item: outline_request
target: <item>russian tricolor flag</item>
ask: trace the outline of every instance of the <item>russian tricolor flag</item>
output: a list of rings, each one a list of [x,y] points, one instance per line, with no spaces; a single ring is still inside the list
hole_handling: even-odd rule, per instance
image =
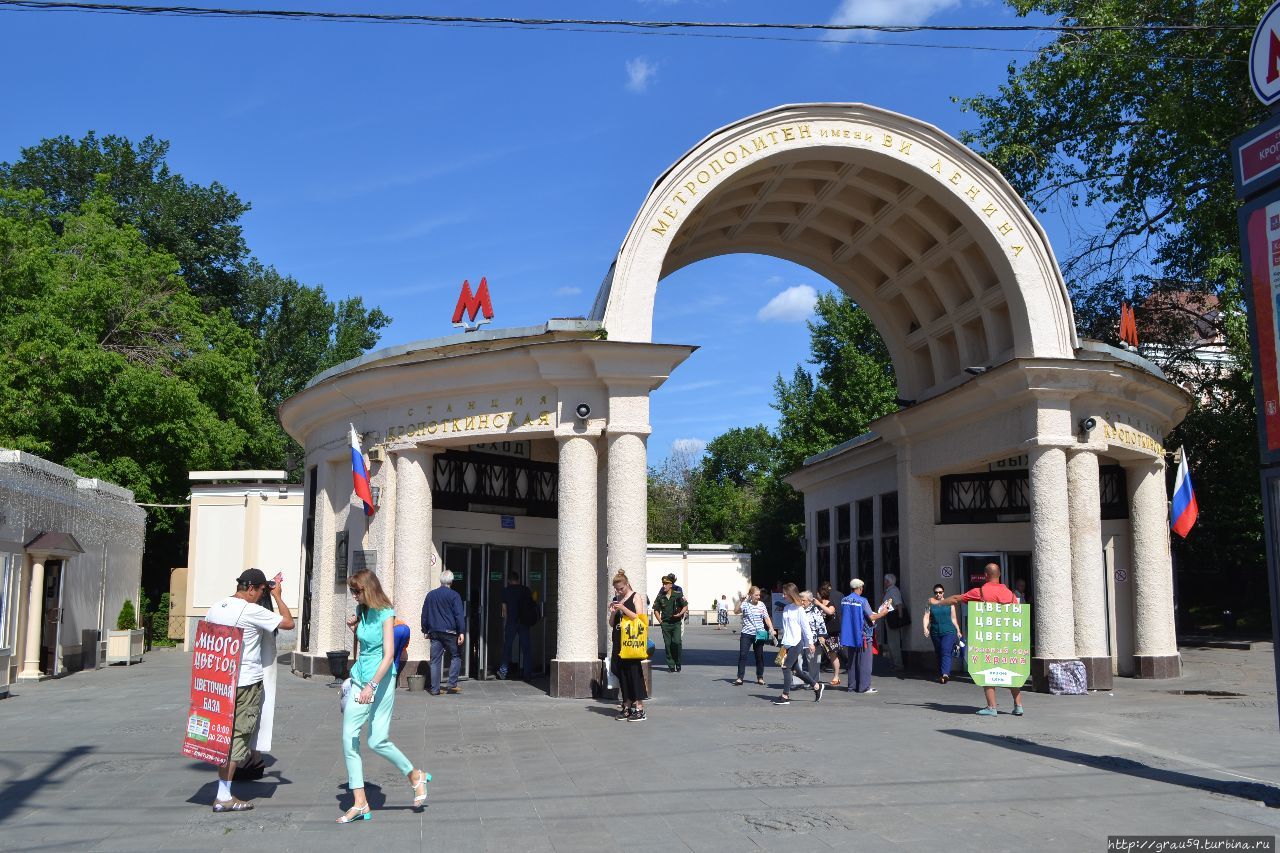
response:
[[[1171,511],[1171,525],[1173,530],[1185,539],[1198,517],[1198,507],[1188,467],[1188,455],[1184,447],[1175,482]]]
[[[373,501],[370,485],[368,464],[362,452],[359,437],[353,425],[350,425],[350,434],[354,493],[363,501],[365,516],[374,516],[376,508]]]

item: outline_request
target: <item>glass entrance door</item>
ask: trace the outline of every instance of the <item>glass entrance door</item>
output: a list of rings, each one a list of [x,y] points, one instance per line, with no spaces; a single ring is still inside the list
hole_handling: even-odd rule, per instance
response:
[[[453,589],[462,596],[466,621],[466,641],[467,653],[462,656],[462,677],[471,677],[480,670],[479,655],[483,643],[474,628],[483,624],[482,616],[484,603],[483,545],[444,543],[442,547],[443,566],[454,574]],[[450,656],[446,653],[445,668],[449,665]]]
[[[467,619],[467,650],[463,660],[463,675],[468,678],[485,679],[494,676],[502,660],[505,628],[501,611],[503,590],[508,584],[509,573],[515,572],[520,582],[529,588],[539,609],[539,620],[530,630],[531,660],[523,662],[518,641],[512,644],[512,667],[539,677],[548,671],[550,658],[554,650],[555,614],[546,602],[555,600],[556,554],[555,550],[463,543],[443,543],[442,550],[445,567],[455,574],[453,588],[462,596]]]

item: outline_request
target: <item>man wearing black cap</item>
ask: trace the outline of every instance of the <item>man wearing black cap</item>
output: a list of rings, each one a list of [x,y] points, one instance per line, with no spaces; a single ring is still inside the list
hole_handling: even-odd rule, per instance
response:
[[[244,811],[252,809],[254,805],[231,796],[230,785],[237,765],[250,756],[250,742],[257,725],[263,702],[263,663],[261,655],[263,637],[280,628],[287,630],[294,628],[294,619],[282,598],[279,584],[269,582],[262,571],[250,567],[236,579],[237,587],[235,594],[219,601],[210,607],[205,619],[210,623],[243,628],[243,641],[237,688],[230,756],[228,762],[219,769],[218,791],[213,807],[214,812]],[[267,588],[278,611],[273,612],[257,604]]]
[[[660,624],[664,641],[669,672],[677,672],[681,670],[683,620],[688,611],[688,604],[680,588],[675,585],[675,574],[668,574],[662,578],[662,590],[655,598],[653,604],[654,617]]]

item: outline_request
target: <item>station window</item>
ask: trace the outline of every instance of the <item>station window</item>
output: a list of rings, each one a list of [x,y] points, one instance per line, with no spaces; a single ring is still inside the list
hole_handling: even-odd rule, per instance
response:
[[[836,507],[836,558],[835,577],[831,579],[834,585],[846,583],[852,577],[851,550],[851,508],[849,503]]]
[[[816,517],[816,571],[819,577],[826,575],[830,570],[831,538],[831,531],[830,510],[824,509],[817,512]]]
[[[874,502],[872,498],[867,498],[857,502],[856,557],[855,572],[865,580],[870,583],[874,575],[874,539],[875,535],[874,524]]]
[[[898,531],[899,527],[898,502],[898,495],[896,491],[880,495],[881,509],[881,557],[882,575],[892,572],[898,579],[899,587],[903,584],[900,568],[899,543]]]

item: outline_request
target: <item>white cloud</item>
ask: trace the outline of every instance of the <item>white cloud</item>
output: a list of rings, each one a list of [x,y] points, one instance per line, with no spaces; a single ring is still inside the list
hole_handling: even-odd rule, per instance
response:
[[[581,294],[582,291],[580,287],[570,286],[562,286],[555,291],[555,295],[560,296],[569,296]]]
[[[862,24],[879,25],[911,25],[922,24],[939,12],[958,6],[960,0],[842,0],[829,22],[840,25]],[[875,38],[875,32],[850,31],[843,34],[846,38]]]
[[[672,450],[673,454],[687,455],[694,457],[701,455],[705,450],[707,443],[705,440],[694,438],[680,438],[672,441]]]
[[[657,72],[657,65],[642,57],[637,57],[626,61],[626,68],[628,79],[626,87],[629,91],[636,93],[644,93]]]
[[[812,314],[817,298],[816,290],[811,285],[797,285],[785,289],[772,298],[757,314],[758,319],[762,321],[797,322],[805,320]]]

